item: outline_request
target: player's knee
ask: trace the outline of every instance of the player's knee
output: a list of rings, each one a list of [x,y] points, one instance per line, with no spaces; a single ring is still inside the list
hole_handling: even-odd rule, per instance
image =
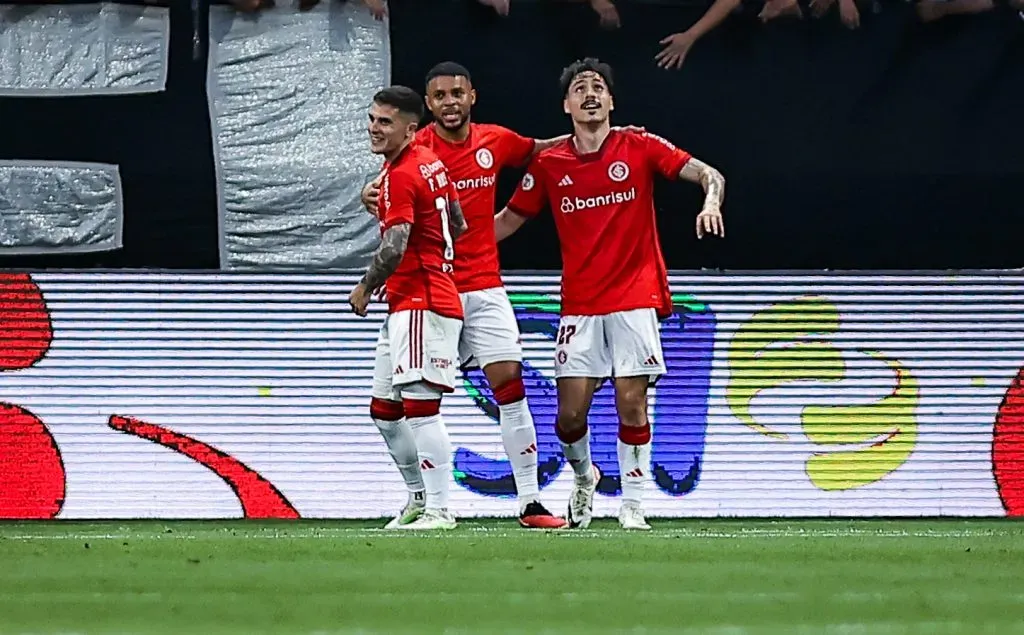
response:
[[[646,403],[629,403],[627,404],[620,404],[618,411],[619,418],[621,425],[628,427],[643,427],[648,425]]]
[[[405,417],[402,403],[373,397],[370,403],[370,414],[373,419],[385,421],[397,421]]]
[[[617,412],[621,425],[628,427],[643,427],[648,425],[647,414],[647,397],[646,390],[642,388],[638,388],[618,392],[616,400]]]
[[[489,383],[493,387],[498,387],[518,381],[521,383],[522,377],[522,367],[519,362],[511,361],[503,361],[489,364],[483,368],[484,373]]]
[[[573,434],[585,431],[587,424],[587,413],[585,409],[568,406],[560,406],[558,411],[557,420],[557,427],[560,432]]]

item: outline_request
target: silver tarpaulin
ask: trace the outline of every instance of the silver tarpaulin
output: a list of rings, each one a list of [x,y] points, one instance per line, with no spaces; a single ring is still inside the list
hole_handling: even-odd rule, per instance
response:
[[[100,4],[60,4],[0,5],[0,96],[69,96],[74,95],[146,93],[164,91],[166,83],[169,46],[169,13],[167,8],[104,3]]]
[[[0,255],[29,254],[58,254],[118,250],[122,245],[123,207],[121,183],[117,166],[109,164],[31,161],[0,161]]]
[[[374,21],[361,3],[322,3],[309,12],[299,12],[288,2],[250,17],[225,6],[211,6],[208,85],[218,176],[222,267],[231,269],[356,267],[366,264],[379,238],[376,221],[362,210],[358,200],[361,187],[380,170],[380,160],[369,153],[365,128],[366,108],[374,93],[389,82],[390,58],[387,24]]]

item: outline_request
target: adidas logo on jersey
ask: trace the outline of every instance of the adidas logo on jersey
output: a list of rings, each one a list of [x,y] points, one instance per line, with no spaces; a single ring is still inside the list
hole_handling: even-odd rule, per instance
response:
[[[566,175],[559,181],[558,186],[563,187],[571,186],[574,184],[572,180],[569,175]]]

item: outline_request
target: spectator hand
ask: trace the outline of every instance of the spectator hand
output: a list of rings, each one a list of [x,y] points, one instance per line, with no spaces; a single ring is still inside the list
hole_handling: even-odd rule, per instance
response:
[[[615,29],[620,27],[620,19],[616,8],[612,0],[590,0],[591,7],[600,16],[600,23],[603,28],[610,29]]]
[[[767,22],[773,19],[784,16],[793,16],[801,19],[803,15],[797,0],[767,0],[759,16],[762,22]]]
[[[668,36],[659,42],[666,46],[655,58],[659,67],[668,70],[681,68],[690,49],[694,45],[695,41],[686,31]]]
[[[943,2],[935,0],[921,0],[916,6],[917,13],[922,22],[932,22],[944,17],[944,9]]]
[[[477,0],[483,5],[492,7],[500,16],[506,16],[509,14],[510,6],[510,0]]]
[[[854,0],[839,0],[839,9],[841,19],[844,25],[851,29],[857,29],[860,25],[860,15]]]
[[[381,21],[387,16],[388,12],[387,6],[385,0],[363,0],[365,5],[366,5],[374,19]]]
[[[811,0],[810,6],[813,17],[820,18],[824,16],[831,8],[835,4],[835,0]]]

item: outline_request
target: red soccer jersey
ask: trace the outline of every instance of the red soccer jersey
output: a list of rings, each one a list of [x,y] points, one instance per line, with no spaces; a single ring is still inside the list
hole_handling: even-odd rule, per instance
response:
[[[407,249],[397,269],[386,281],[389,311],[393,313],[404,310],[428,310],[443,316],[462,319],[463,313],[461,301],[454,282],[453,269],[454,252],[448,215],[449,202],[458,200],[458,196],[448,177],[445,166],[432,151],[412,143],[385,169],[381,187],[379,216],[382,235],[388,228],[401,223],[412,223],[412,228]]]
[[[508,206],[513,212],[528,217],[536,216],[548,203],[553,213],[561,247],[563,266],[562,289],[562,312],[566,315],[600,315],[642,308],[655,308],[662,317],[671,312],[671,300],[657,232],[653,196],[654,175],[659,174],[667,178],[676,178],[691,156],[657,135],[612,130],[598,152],[581,155],[570,138],[540,153],[532,162]]]
[[[436,132],[435,123],[417,132],[416,142],[433,150],[446,166],[455,187],[469,228],[456,242],[455,281],[460,293],[502,286],[493,218],[495,211],[496,185],[497,174],[503,167],[523,165],[533,152],[535,141],[496,125],[471,123],[469,135],[465,141],[458,143],[446,141]]]

